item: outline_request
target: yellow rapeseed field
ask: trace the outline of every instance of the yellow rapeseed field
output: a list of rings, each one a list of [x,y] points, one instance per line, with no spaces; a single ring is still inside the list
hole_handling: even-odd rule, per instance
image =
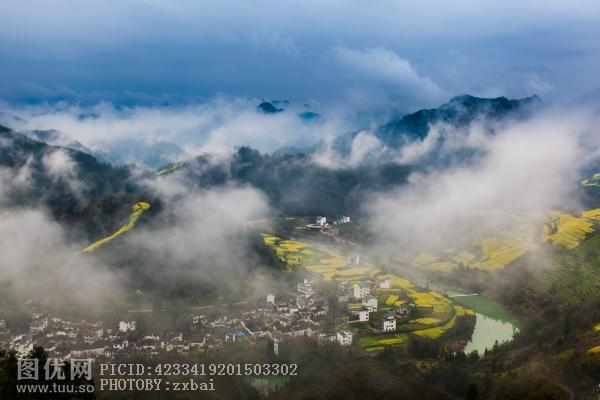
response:
[[[412,263],[416,265],[424,265],[432,263],[438,260],[439,257],[436,256],[425,252],[421,252],[413,261]]]
[[[145,202],[137,202],[131,209],[131,214],[128,223],[123,226],[113,234],[109,236],[99,240],[88,246],[82,251],[89,254],[98,248],[104,245],[126,232],[132,229],[136,224],[141,215],[150,208],[150,204]]]
[[[414,333],[420,336],[429,338],[436,339],[443,335],[446,332],[454,327],[458,315],[456,312],[453,317],[447,322],[443,325],[425,329],[421,330],[414,331]]]
[[[535,245],[521,238],[508,238],[499,240],[497,237],[491,236],[493,237],[484,237],[479,239],[479,243],[485,256],[472,265],[475,266],[473,267],[485,270],[491,270],[503,268],[510,263],[529,251],[534,249]]]
[[[581,217],[582,217],[594,220],[600,220],[600,208],[596,209],[593,209],[585,211],[581,213]]]
[[[442,271],[449,271],[458,268],[458,264],[450,262],[435,262],[430,264],[430,267],[435,270]]]
[[[580,217],[575,217],[565,213],[553,212],[548,214],[548,220],[544,226],[544,239],[558,245],[560,245],[570,249],[576,248],[585,238],[589,233],[593,232],[593,222],[586,218]]]
[[[589,354],[600,354],[600,346],[597,346],[590,348],[588,351]]]
[[[184,163],[176,163],[158,171],[155,175],[157,176],[169,173],[178,169],[185,165]]]
[[[410,321],[411,322],[428,325],[432,325],[437,324],[441,322],[442,321],[436,318],[432,318],[428,317],[429,318],[420,318]]]

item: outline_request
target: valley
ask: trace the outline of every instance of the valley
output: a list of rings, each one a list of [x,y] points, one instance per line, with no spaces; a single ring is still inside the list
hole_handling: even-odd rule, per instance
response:
[[[25,268],[53,288],[52,275],[36,275],[40,265],[64,272],[77,289],[76,275],[92,275],[94,283],[84,297],[110,293],[100,307],[81,307],[81,301],[70,304],[58,300],[69,297],[69,290],[59,295],[49,289],[20,293],[13,290],[16,282],[38,282],[16,269],[0,281],[5,296],[0,301],[0,347],[12,349],[5,357],[40,353],[63,359],[83,356],[109,362],[140,360],[151,365],[165,361],[298,362],[303,376],[283,378],[248,376],[227,387],[238,395],[249,393],[286,398],[294,391],[307,393],[340,386],[340,380],[356,380],[358,371],[372,383],[386,376],[385,383],[418,393],[459,398],[472,383],[491,399],[497,392],[521,394],[551,377],[559,384],[550,391],[590,393],[597,369],[600,340],[598,328],[600,215],[593,175],[581,183],[580,206],[564,210],[560,207],[520,212],[490,206],[453,209],[436,195],[415,201],[405,196],[423,174],[436,174],[424,163],[400,164],[382,153],[380,162],[333,168],[316,162],[318,146],[307,152],[267,154],[242,145],[226,157],[209,154],[151,169],[108,165],[81,151],[48,145],[3,127],[0,138],[11,145],[0,149],[1,177],[7,177],[12,189],[5,193],[0,234],[13,235],[33,218],[47,237],[35,236],[37,252],[22,251],[8,261],[35,258]],[[472,106],[468,121],[498,109],[500,125],[512,118],[526,118],[527,112],[510,115],[531,100],[515,103],[458,96],[436,110],[420,111],[380,127],[375,134],[392,148],[419,137],[428,122],[441,121],[460,131],[462,108]],[[73,161],[70,172],[58,175],[47,164],[67,157]],[[455,168],[478,168],[480,155],[467,152]],[[440,141],[438,169],[457,160],[442,150],[444,140]],[[347,151],[345,140],[358,140],[351,133],[335,142],[337,152]],[[18,180],[29,175],[27,186]],[[42,210],[32,216],[27,208]],[[19,233],[23,242],[30,234]]]
[[[56,0],[0,0],[0,319],[0,400],[575,400],[600,400],[600,40],[600,1],[353,1],[308,1]]]

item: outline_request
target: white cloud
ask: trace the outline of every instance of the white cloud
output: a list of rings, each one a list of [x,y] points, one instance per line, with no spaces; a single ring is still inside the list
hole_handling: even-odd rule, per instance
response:
[[[19,210],[6,213],[0,217],[0,284],[8,289],[8,293],[3,293],[3,300],[33,301],[45,304],[48,307],[62,308],[76,306],[80,308],[91,307],[98,309],[106,305],[116,294],[120,293],[121,284],[117,276],[89,257],[75,255],[79,245],[67,242],[65,232],[59,224],[52,221],[41,210]]]
[[[250,264],[244,236],[244,224],[249,221],[263,218],[269,214],[269,209],[266,199],[259,190],[249,187],[226,187],[207,190],[196,190],[188,186],[185,191],[177,181],[177,173],[162,178],[154,184],[162,192],[175,188],[177,192],[171,193],[164,205],[163,214],[169,217],[164,224],[137,231],[128,238],[130,243],[152,255],[153,261],[160,260],[168,266],[168,271],[161,271],[171,278],[175,277],[210,282],[221,287],[240,285],[240,278],[250,270]]]
[[[379,47],[359,50],[345,47],[335,47],[333,51],[335,58],[341,63],[352,69],[361,79],[368,78],[395,86],[391,89],[399,89],[417,91],[416,97],[434,98],[442,96],[443,92],[431,79],[420,75],[410,61],[401,57],[391,50]]]
[[[47,154],[45,154],[42,160],[43,165],[51,176],[60,177],[72,177],[75,172],[76,168],[76,164],[70,157],[65,150],[60,149],[58,150],[52,151]]]
[[[314,144],[327,134],[337,135],[351,129],[351,122],[346,121],[344,112],[339,111],[326,112],[318,121],[305,122],[296,114],[307,109],[293,105],[285,106],[287,111],[275,114],[264,114],[256,110],[260,99],[217,97],[209,101],[179,106],[133,107],[116,107],[109,103],[100,103],[94,106],[64,105],[24,106],[18,107],[0,103],[0,122],[19,131],[54,129],[67,136],[60,144],[64,145],[75,139],[94,151],[107,151],[113,146],[135,146],[135,142],[151,145],[161,141],[173,142],[193,156],[203,152],[227,152],[238,146],[247,145],[260,150],[270,152],[284,146],[304,147]],[[126,161],[136,162],[140,159],[131,158]]]
[[[357,133],[351,140],[349,154],[341,154],[334,146],[334,137],[328,137],[323,147],[312,156],[313,161],[322,166],[333,169],[338,168],[349,168],[356,167],[365,163],[375,163],[390,159],[390,151],[371,131],[365,130]]]
[[[72,193],[77,196],[80,196],[85,184],[86,183],[80,181],[77,176],[77,165],[66,151],[62,149],[55,149],[57,150],[52,150],[42,156],[42,165],[50,178],[54,180],[54,181],[67,186]]]
[[[8,202],[8,198],[12,191],[16,191],[29,189],[32,183],[32,175],[33,171],[32,167],[33,159],[34,158],[30,157],[26,160],[25,164],[20,167],[10,168],[0,167],[0,206],[4,205],[3,203]]]
[[[367,208],[372,216],[372,227],[383,243],[421,248],[436,244],[452,243],[458,240],[466,240],[479,230],[502,227],[505,220],[491,218],[492,215],[533,215],[542,216],[544,212],[557,209],[564,210],[576,209],[579,205],[574,194],[579,183],[578,175],[581,169],[599,156],[600,143],[597,134],[597,118],[593,115],[571,113],[568,117],[560,116],[554,110],[545,115],[541,115],[526,122],[514,123],[497,131],[494,136],[483,136],[477,123],[471,128],[474,132],[455,137],[452,147],[457,148],[468,145],[478,150],[482,156],[477,161],[442,170],[432,168],[425,172],[414,173],[409,179],[410,183],[390,193],[374,196]],[[428,147],[424,143],[417,143],[410,156],[416,157],[424,152],[418,146]],[[438,135],[438,131],[434,130],[429,134]]]

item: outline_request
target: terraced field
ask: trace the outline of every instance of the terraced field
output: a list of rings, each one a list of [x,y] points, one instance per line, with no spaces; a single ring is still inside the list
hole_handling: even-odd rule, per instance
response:
[[[475,315],[474,311],[455,304],[454,309],[455,311],[452,317],[444,324],[435,326],[431,328],[423,329],[414,331],[414,334],[424,337],[432,339],[437,339],[445,333],[450,330],[455,326],[457,318],[462,317],[466,315]]]
[[[510,230],[493,235],[481,235],[474,238],[470,247],[458,250],[451,248],[433,252],[421,252],[410,262],[413,267],[445,272],[461,267],[492,271],[504,268],[512,263],[528,252],[536,250],[545,241],[569,249],[575,249],[600,226],[600,209],[591,209],[575,215],[559,212],[551,212],[547,214],[544,220],[536,223],[530,219],[521,219],[517,216],[511,216],[515,225],[514,230]],[[539,234],[540,225],[543,233],[541,239],[536,239]]]
[[[587,235],[594,231],[594,224],[600,214],[600,210],[597,209],[584,212],[578,217],[563,213],[555,212],[549,213],[548,217],[543,229],[544,235],[544,239],[558,245],[571,249],[575,248],[580,245]]]
[[[283,262],[292,267],[297,266],[302,266],[306,271],[320,274],[323,281],[328,282],[335,280],[346,280],[350,282],[356,282],[368,279],[379,271],[377,268],[370,266],[347,266],[347,258],[336,253],[335,251],[298,241],[284,240],[278,237],[263,234],[263,240],[265,244],[273,249],[278,259]]]
[[[473,264],[473,267],[484,270],[493,270],[503,268],[527,252],[535,249],[536,245],[523,238],[506,238],[500,239],[494,236],[489,237],[478,238],[482,250],[484,255],[481,259]]]
[[[378,267],[369,264],[347,265],[347,258],[342,256],[335,250],[298,241],[286,240],[272,235],[262,234],[264,244],[272,248],[277,258],[292,268],[301,268],[311,273],[317,274],[323,282],[333,282],[345,281],[352,282],[369,282],[371,286],[371,294],[378,298],[379,314],[393,310],[405,304],[412,304],[420,316],[397,330],[401,332],[386,334],[372,334],[366,323],[345,325],[343,329],[352,330],[357,336],[356,343],[370,351],[378,351],[387,346],[402,346],[412,334],[437,340],[453,328],[457,318],[474,315],[473,311],[457,305],[450,299],[437,292],[417,287],[408,280],[389,274],[383,274]],[[378,283],[388,279],[390,288],[381,288]],[[361,308],[361,304],[355,306]]]
[[[378,335],[362,336],[357,339],[357,344],[362,347],[371,352],[375,351],[379,351],[383,350],[387,346],[396,347],[400,347],[408,341],[409,335],[402,333],[392,333],[390,334],[382,334]]]
[[[99,240],[86,247],[82,252],[90,253],[101,247],[128,231],[134,228],[138,220],[141,216],[144,213],[150,208],[150,204],[145,202],[137,202],[131,209],[131,214],[128,222],[113,234],[109,236]]]
[[[589,237],[574,249],[567,249],[560,246],[555,247],[547,265],[548,273],[540,274],[536,277],[538,281],[536,285],[538,291],[542,294],[551,293],[559,299],[564,306],[588,303],[600,302],[600,265],[598,261],[600,254],[600,233],[596,232]]]
[[[452,249],[448,249],[439,256],[433,254],[422,252],[412,261],[412,266],[440,271],[450,271],[460,266],[490,271],[503,268],[529,251],[534,250],[537,246],[526,239],[522,237],[504,236],[483,236],[474,238],[472,249],[463,249],[457,253]]]

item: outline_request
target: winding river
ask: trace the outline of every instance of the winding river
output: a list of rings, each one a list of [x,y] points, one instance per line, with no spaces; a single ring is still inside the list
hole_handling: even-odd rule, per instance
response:
[[[514,333],[518,332],[520,328],[520,323],[500,304],[478,294],[467,295],[463,294],[450,292],[448,295],[458,302],[472,309],[476,312],[476,321],[471,340],[466,345],[464,349],[465,353],[468,354],[475,350],[482,356],[486,349],[491,349],[497,340],[498,344],[511,341]]]

